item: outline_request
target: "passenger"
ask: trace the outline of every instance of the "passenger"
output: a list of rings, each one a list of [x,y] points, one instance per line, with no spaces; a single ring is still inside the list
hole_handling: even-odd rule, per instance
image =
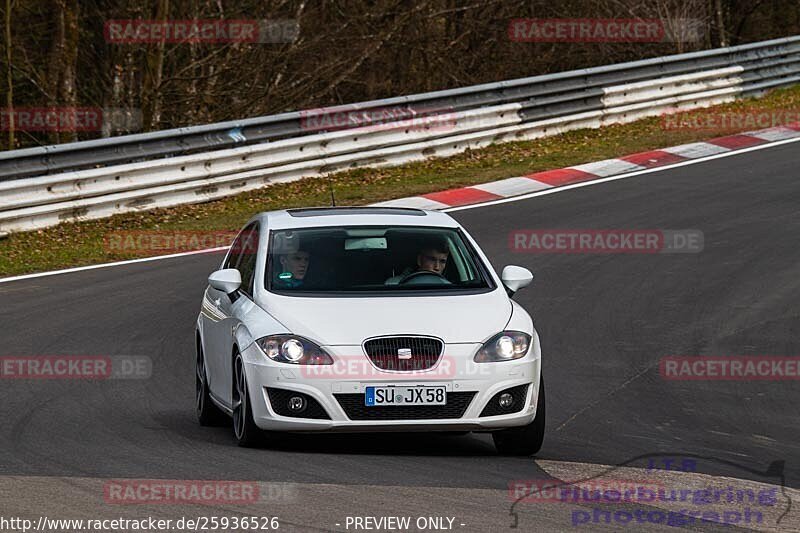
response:
[[[298,288],[302,287],[310,262],[310,253],[302,248],[296,251],[280,255],[279,260],[280,268],[274,268],[273,286],[277,288]]]

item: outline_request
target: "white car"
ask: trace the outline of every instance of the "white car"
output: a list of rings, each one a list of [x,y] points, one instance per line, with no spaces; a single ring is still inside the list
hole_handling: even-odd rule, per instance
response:
[[[295,209],[262,213],[251,219],[237,237],[218,271],[210,274],[196,328],[197,414],[202,425],[216,424],[224,414],[233,417],[234,436],[243,447],[259,443],[272,432],[411,431],[491,432],[499,453],[531,456],[541,448],[545,424],[545,397],[542,379],[540,342],[529,313],[511,299],[514,292],[532,282],[533,274],[523,267],[507,266],[498,277],[474,239],[453,219],[445,213],[402,208],[366,207]]]

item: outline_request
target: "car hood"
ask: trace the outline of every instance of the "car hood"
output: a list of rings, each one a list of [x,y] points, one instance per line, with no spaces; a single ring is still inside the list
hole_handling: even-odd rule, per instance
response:
[[[371,337],[390,335],[428,335],[441,338],[445,343],[478,343],[503,330],[511,315],[512,307],[507,296],[501,289],[482,294],[449,296],[320,298],[290,297],[270,294],[264,309],[288,328],[291,332],[308,338],[324,345],[361,345],[364,340]]]

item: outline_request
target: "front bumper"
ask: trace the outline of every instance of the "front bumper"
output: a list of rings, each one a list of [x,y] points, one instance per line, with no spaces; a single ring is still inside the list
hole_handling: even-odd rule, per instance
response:
[[[430,370],[414,372],[396,372],[379,370],[371,363],[360,346],[347,346],[323,347],[334,357],[335,365],[315,367],[300,366],[278,363],[268,360],[254,343],[242,352],[255,424],[262,429],[277,431],[313,431],[336,432],[381,431],[487,431],[530,424],[535,416],[540,380],[540,358],[536,356],[538,351],[532,349],[526,357],[519,360],[495,363],[474,363],[473,358],[481,344],[446,344],[444,354],[437,365]],[[366,385],[445,385],[449,393],[474,393],[460,416],[453,418],[418,418],[355,420],[350,418],[336,395],[363,394]],[[267,388],[275,388],[303,393],[317,401],[331,419],[311,419],[278,415],[270,403]],[[486,405],[498,393],[512,387],[529,384],[522,409],[514,413],[492,416],[480,416]],[[408,409],[408,407],[382,407],[378,409]]]

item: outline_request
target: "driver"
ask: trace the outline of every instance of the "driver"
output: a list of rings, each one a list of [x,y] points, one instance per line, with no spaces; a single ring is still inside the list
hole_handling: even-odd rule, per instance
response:
[[[420,247],[416,257],[416,269],[408,268],[402,272],[399,276],[394,276],[388,279],[385,283],[389,285],[399,284],[405,277],[416,272],[432,272],[442,277],[449,257],[449,250],[447,245],[443,239],[432,239],[425,243]]]

